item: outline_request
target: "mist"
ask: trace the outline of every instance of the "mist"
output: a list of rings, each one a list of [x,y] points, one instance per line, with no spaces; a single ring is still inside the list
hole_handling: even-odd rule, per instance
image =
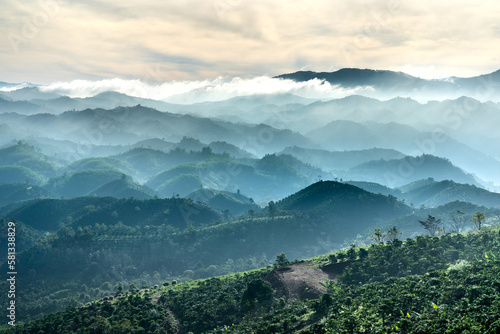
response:
[[[210,101],[220,101],[239,96],[266,94],[292,94],[312,99],[323,100],[343,97],[355,94],[369,94],[373,89],[368,86],[355,87],[350,89],[344,88],[339,85],[332,85],[324,80],[315,79],[304,82],[299,82],[274,78],[267,76],[246,79],[237,77],[233,78],[219,77],[211,80],[195,81],[185,81],[158,83],[150,83],[146,81],[136,80],[110,79],[97,81],[79,80],[68,82],[60,82],[40,87],[40,91],[81,98],[91,97],[104,92],[113,91],[135,97],[158,100],[180,104],[189,104]]]

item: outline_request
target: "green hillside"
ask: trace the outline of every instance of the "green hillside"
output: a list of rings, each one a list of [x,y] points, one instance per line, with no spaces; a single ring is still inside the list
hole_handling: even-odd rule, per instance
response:
[[[473,176],[465,172],[451,163],[449,160],[430,155],[425,154],[418,157],[407,157],[400,159],[370,161],[351,168],[346,172],[342,174],[343,178],[349,180],[375,182],[392,188],[402,186],[412,182],[431,177],[437,180],[447,180],[451,179],[456,182],[465,184],[478,185]]]
[[[91,299],[110,293],[120,282],[129,281],[139,284],[155,284],[159,279],[200,278],[254,268],[267,263],[267,256],[285,252],[292,258],[302,258],[323,253],[339,246],[346,237],[354,238],[364,226],[377,219],[388,217],[406,210],[405,206],[388,197],[368,193],[358,188],[333,182],[319,182],[276,205],[280,209],[272,216],[267,209],[245,219],[235,220],[203,204],[180,198],[148,200],[103,198],[92,197],[67,200],[38,200],[15,209],[5,217],[27,224],[41,230],[53,231],[60,227],[57,232],[20,255],[20,270],[29,274],[20,279],[30,288],[20,292],[27,318],[38,317],[47,312],[54,312],[69,305],[85,303]],[[41,306],[39,301],[48,295],[56,293],[62,289],[68,290],[72,294],[51,297],[56,302],[50,306]],[[337,199],[350,193],[357,210],[365,215],[351,214],[352,207]],[[75,299],[71,297],[84,286],[91,290]],[[384,210],[376,213],[372,203],[378,203]],[[66,271],[55,271],[56,266],[65,266]],[[28,296],[25,291],[32,291]]]
[[[118,170],[124,173],[131,173],[133,170],[129,164],[118,159],[111,157],[99,157],[97,158],[88,158],[76,161],[69,166],[68,165],[67,171],[72,173],[77,172],[82,172],[90,170]]]
[[[373,193],[387,195],[385,196],[391,195],[397,197],[401,199],[401,191],[398,189],[393,189],[380,184],[374,182],[360,181],[346,181],[345,183],[361,188],[365,190]]]
[[[15,207],[11,210],[3,213],[5,219],[23,222],[27,225],[43,231],[57,231],[61,225],[69,224],[74,220],[89,213],[97,208],[108,205],[118,200],[111,198],[83,197],[69,200],[51,199],[36,199],[22,204]]]
[[[247,197],[239,193],[234,193],[204,188],[205,189],[200,189],[187,195],[187,197],[195,201],[204,203],[223,212],[227,210],[231,215],[236,216],[248,213],[251,209],[255,212],[260,210],[260,207],[254,203],[253,199]]]
[[[189,174],[181,174],[169,179],[155,189],[162,195],[165,197],[172,196],[180,196],[184,197],[188,194],[202,187],[202,182],[201,178],[197,175]]]
[[[0,149],[0,166],[20,166],[28,168],[31,171],[39,175],[43,178],[49,178],[55,176],[58,168],[55,164],[49,161],[47,157],[42,154],[40,149],[36,147],[20,141],[17,144]]]
[[[317,180],[322,173],[320,170],[302,162],[288,155],[277,155],[271,154],[257,160],[236,160],[223,155],[202,161],[180,165],[160,173],[145,184],[151,188],[157,191],[163,196],[169,197],[175,194],[185,195],[202,187],[206,187],[217,190],[235,192],[239,189],[243,193],[253,198],[258,202],[262,201],[266,202],[272,199],[283,197],[300,189]],[[181,183],[178,178],[182,176],[186,181]]]
[[[159,226],[164,225],[172,228],[183,229],[187,228],[190,222],[198,227],[204,225],[212,224],[222,221],[222,216],[220,212],[205,205],[200,203],[194,202],[189,199],[178,198],[164,199],[155,199],[143,200],[128,198],[113,201],[107,205],[94,209],[86,215],[73,220],[72,227],[94,226],[96,223],[109,225],[122,224],[132,227],[143,226]]]
[[[315,149],[309,149],[295,146],[293,147],[288,147],[281,152],[282,153],[291,155],[302,161],[306,162],[314,166],[322,169],[326,171],[337,170],[346,170],[366,162],[381,159],[387,160],[404,158],[404,155],[396,150],[375,148],[363,150],[341,151],[331,151]]]
[[[285,213],[289,212],[306,213],[325,220],[326,221],[336,221],[337,223],[331,227],[333,232],[343,235],[353,233],[351,229],[357,229],[372,226],[378,221],[385,220],[410,213],[410,208],[398,200],[393,195],[386,196],[379,194],[374,194],[357,187],[351,185],[333,181],[320,181],[290,196],[275,204],[276,211]]]
[[[131,198],[131,197],[142,200],[147,199],[151,199],[156,195],[154,191],[145,186],[141,186],[126,178],[121,179],[112,181],[103,185],[97,189],[91,192],[92,196],[104,197],[127,198]]]
[[[25,184],[0,184],[0,207],[7,204],[22,201],[33,199],[42,198],[50,198],[54,196],[44,189],[40,187],[23,183]]]
[[[133,227],[138,226],[167,224],[173,227],[184,229],[191,220],[196,226],[210,224],[222,220],[222,214],[218,211],[200,203],[196,203],[188,199],[157,199],[143,200],[131,198],[123,199],[108,197],[82,197],[67,200],[51,199],[43,199],[33,200],[17,206],[11,210],[2,212],[6,219],[23,222],[28,225],[43,231],[55,231],[62,225],[75,226],[92,226],[99,224],[113,225],[120,222]]]
[[[497,333],[500,329],[500,318],[499,265],[500,234],[498,229],[489,229],[477,233],[446,235],[438,238],[420,237],[403,242],[399,240],[325,255],[299,263],[287,263],[283,257],[277,257],[275,266],[247,272],[183,283],[171,282],[139,292],[133,287],[118,290],[116,298],[107,298],[80,308],[71,307],[62,312],[7,330],[7,333],[66,332],[80,333],[121,331],[139,333],[155,332],[182,333],[293,333],[364,333],[368,332],[397,333]],[[316,289],[318,294],[308,298],[305,290],[299,299],[292,299],[282,294],[283,289],[298,292],[302,289]],[[131,294],[124,292],[131,289]]]
[[[473,185],[456,183],[450,180],[446,180],[438,182],[428,178],[427,180],[419,181],[408,185],[403,188],[399,188],[404,192],[400,195],[409,203],[413,203],[417,206],[424,205],[428,207],[434,207],[445,204],[452,201],[457,201],[469,202],[477,205],[496,208],[500,208],[500,194],[491,192]]]
[[[97,169],[95,170],[87,170],[70,174],[66,174],[50,180],[46,186],[47,189],[52,192],[61,196],[69,198],[79,197],[89,195],[94,191],[109,182],[123,178],[124,174],[116,169]]]
[[[17,165],[15,166],[0,166],[0,184],[14,184],[23,183],[29,185],[34,185],[41,186],[44,182],[44,178],[39,174],[26,167]]]

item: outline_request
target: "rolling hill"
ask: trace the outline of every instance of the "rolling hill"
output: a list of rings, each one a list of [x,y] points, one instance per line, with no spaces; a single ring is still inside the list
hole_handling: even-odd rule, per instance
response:
[[[144,186],[139,185],[127,178],[122,178],[122,179],[111,181],[92,191],[89,195],[93,196],[104,197],[127,198],[135,198],[141,200],[150,199],[157,196],[154,191]]]
[[[200,333],[302,333],[306,334],[329,333],[365,333],[368,328],[374,332],[439,333],[448,331],[456,333],[478,327],[478,332],[493,333],[500,329],[498,309],[494,307],[500,300],[496,286],[499,273],[498,261],[490,249],[498,246],[498,230],[492,229],[480,233],[457,234],[436,238],[420,237],[403,241],[396,240],[360,248],[354,246],[347,250],[324,255],[299,262],[291,262],[277,256],[276,265],[239,273],[180,283],[166,280],[163,284],[140,290],[134,285],[115,285],[116,295],[95,300],[84,307],[69,307],[64,311],[9,329],[6,333],[64,332],[70,322],[72,331],[90,328],[95,331],[105,331],[114,328],[130,332],[161,331],[179,334],[187,332]]]
[[[487,191],[487,190],[468,184],[460,184],[449,180],[437,181],[433,179],[428,179],[423,182],[417,181],[411,184],[398,188],[401,192],[401,198],[403,198],[409,203],[413,203],[417,206],[424,205],[427,207],[436,207],[450,202],[457,201],[468,202],[477,205],[492,208],[500,208],[500,194]]]
[[[59,167],[46,156],[42,154],[40,149],[32,145],[30,145],[20,140],[17,144],[8,146],[0,149],[0,166],[15,166],[24,167],[44,178],[49,178],[55,176]]]
[[[225,191],[219,191],[206,188],[194,191],[186,196],[186,197],[198,202],[204,203],[222,212],[227,211],[233,216],[237,216],[243,214],[247,214],[251,210],[255,212],[260,210],[261,208],[254,203],[253,199],[247,197],[239,193],[233,193]]]
[[[304,162],[312,165],[325,171],[331,172],[333,170],[346,170],[355,166],[369,161],[382,159],[387,160],[403,158],[404,154],[395,150],[374,148],[361,150],[341,151],[331,151],[316,149],[308,149],[295,146],[293,147],[289,147],[280,152],[279,154],[289,154]]]
[[[430,155],[424,155],[417,157],[406,157],[402,159],[380,160],[367,162],[349,169],[341,176],[346,180],[375,182],[393,188],[405,185],[412,182],[431,177],[437,180],[444,180],[451,179],[458,183],[469,184],[479,186],[474,177],[452,164],[449,160]]]
[[[124,174],[118,170],[112,169],[97,169],[93,170],[87,170],[70,174],[66,174],[52,179],[45,185],[46,189],[60,196],[68,198],[80,197],[82,196],[91,195],[96,190],[109,182],[123,178]]]
[[[371,193],[355,186],[343,183],[332,181],[320,181],[276,203],[275,206],[276,211],[286,213],[292,212],[304,213],[327,220],[333,220],[337,224],[332,226],[332,230],[339,234],[346,235],[353,232],[358,229],[372,226],[378,221],[384,220],[409,213],[410,209],[406,205],[399,201],[393,196],[387,196]],[[344,225],[347,221],[349,225]]]
[[[41,198],[53,198],[54,195],[42,188],[37,186],[23,183],[19,184],[0,184],[0,207],[7,204],[22,201]]]

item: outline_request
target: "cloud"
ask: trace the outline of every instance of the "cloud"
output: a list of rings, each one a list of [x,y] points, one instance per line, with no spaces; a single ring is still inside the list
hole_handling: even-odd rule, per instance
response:
[[[107,1],[29,0],[24,1],[4,0],[0,14],[0,36],[5,36],[0,43],[0,62],[2,66],[2,81],[34,81],[45,83],[83,79],[108,78],[143,79],[146,66],[159,66],[164,69],[166,80],[193,81],[222,76],[252,77],[268,73],[275,75],[295,71],[309,63],[312,70],[323,71],[331,67],[353,67],[397,70],[410,63],[417,68],[435,67],[440,76],[466,76],[489,72],[497,69],[500,47],[498,29],[500,2],[488,0],[472,5],[464,1],[447,1],[367,0],[340,1],[324,0],[309,1],[305,0],[187,0],[183,1],[161,0],[127,1],[111,0]],[[40,3],[58,3],[45,22],[43,18],[47,11]],[[13,34],[21,37],[22,42],[14,48],[7,38]],[[36,29],[25,28],[34,25]]]
[[[38,86],[30,83],[28,83],[26,82],[13,84],[11,83],[0,82],[0,92],[9,92],[25,88],[30,87],[35,87]]]
[[[167,102],[187,104],[208,101],[219,101],[238,96],[243,96],[259,94],[291,94],[314,99],[328,99],[339,98],[355,94],[369,93],[374,90],[370,87],[358,87],[351,89],[342,88],[319,79],[315,79],[304,82],[273,78],[268,76],[261,76],[249,79],[237,77],[231,78],[218,77],[212,80],[192,81],[175,81],[158,84],[152,84],[139,80],[109,79],[96,81],[84,80],[76,80],[69,82],[59,82],[39,87],[41,91],[82,98],[89,97],[108,91],[113,91],[137,97],[166,101]]]

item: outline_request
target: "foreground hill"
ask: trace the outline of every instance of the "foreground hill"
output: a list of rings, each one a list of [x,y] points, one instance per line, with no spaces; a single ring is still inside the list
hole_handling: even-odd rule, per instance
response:
[[[7,333],[70,332],[74,333],[125,331],[137,333],[157,332],[180,333],[286,333],[297,332],[313,334],[330,333],[402,332],[407,333],[497,333],[500,329],[498,304],[500,300],[498,276],[500,272],[496,249],[500,246],[499,229],[490,229],[476,233],[447,235],[437,238],[420,237],[403,242],[396,240],[383,244],[375,244],[365,248],[355,248],[311,259],[306,262],[289,265],[286,258],[278,257],[274,266],[248,272],[183,283],[165,282],[163,286],[138,292],[134,286],[129,287],[130,293],[122,294],[124,286],[117,289],[117,298],[107,298],[80,308],[69,308],[64,311],[8,330]],[[279,291],[295,286],[300,292],[300,286],[294,278],[301,276],[303,293],[315,286],[314,293],[293,300]]]
[[[276,210],[262,210],[236,220],[204,204],[181,198],[149,200],[102,198],[92,197],[67,200],[38,200],[15,206],[3,216],[42,231],[56,231],[19,255],[19,270],[28,273],[18,280],[25,287],[18,295],[23,301],[19,311],[27,320],[62,309],[69,305],[82,304],[111,293],[123,281],[133,282],[137,285],[158,283],[160,279],[200,278],[254,268],[267,264],[267,257],[283,252],[294,258],[308,257],[336,249],[348,238],[352,239],[362,230],[381,220],[404,214],[410,209],[394,198],[372,194],[355,187],[334,182],[319,182],[276,204]],[[50,294],[55,303],[42,305],[41,301]],[[63,271],[55,270],[56,266],[67,268]]]

